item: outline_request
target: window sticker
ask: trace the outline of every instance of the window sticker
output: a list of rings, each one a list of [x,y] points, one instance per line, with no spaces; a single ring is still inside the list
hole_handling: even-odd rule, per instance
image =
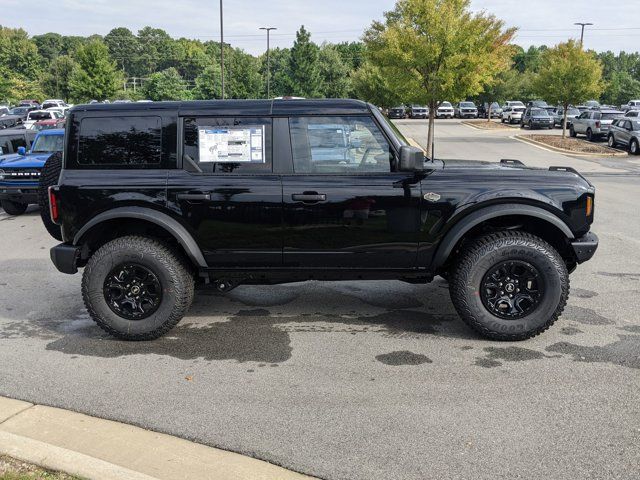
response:
[[[203,126],[198,128],[199,138],[199,162],[204,163],[265,163],[265,126],[235,127],[217,127]]]

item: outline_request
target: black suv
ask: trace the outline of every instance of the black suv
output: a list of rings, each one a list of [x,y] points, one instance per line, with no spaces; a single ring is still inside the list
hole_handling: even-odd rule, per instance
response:
[[[452,301],[464,321],[483,335],[500,340],[523,340],[546,330],[562,313],[569,291],[569,272],[594,255],[598,238],[589,232],[593,219],[594,186],[570,168],[531,169],[514,160],[493,164],[428,161],[421,150],[411,146],[374,106],[356,100],[239,100],[78,106],[70,111],[62,171],[45,168],[42,180],[52,179],[48,199],[52,219],[59,225],[62,243],[51,250],[52,261],[61,272],[72,274],[83,266],[82,295],[91,317],[107,332],[127,340],[157,339],[180,321],[192,302],[195,285],[211,285],[224,292],[240,284],[278,283],[303,280],[394,279],[423,284],[440,275],[448,279]]]

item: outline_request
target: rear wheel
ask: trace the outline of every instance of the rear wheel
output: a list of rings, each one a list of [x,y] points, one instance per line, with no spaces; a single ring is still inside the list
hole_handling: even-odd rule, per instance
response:
[[[92,319],[105,331],[118,338],[137,341],[155,339],[163,335],[176,325],[184,316],[192,303],[194,292],[194,280],[188,265],[175,251],[155,240],[143,237],[129,236],[115,239],[105,244],[91,256],[84,271],[82,282],[82,294],[85,305]]]
[[[587,140],[590,141],[594,141],[595,139],[592,131],[591,128],[588,128],[586,132]]]
[[[577,134],[573,126],[573,124],[570,128],[570,137],[574,138],[577,137]]]
[[[13,216],[23,215],[27,209],[28,204],[16,202],[8,200],[1,200],[0,204],[6,213]]]
[[[450,293],[453,304],[464,322],[472,328],[488,338],[513,341],[527,339],[537,335],[549,328],[562,313],[569,293],[569,275],[564,262],[556,250],[540,238],[524,232],[506,231],[480,237],[463,250],[460,257],[453,267],[450,283]]]
[[[613,135],[614,134],[609,134],[608,137],[608,142],[607,140],[608,145],[610,148],[614,148],[616,145],[615,139]]]
[[[50,206],[48,190],[50,186],[57,185],[62,167],[62,152],[56,152],[47,160],[41,172],[39,182],[38,201],[40,208],[40,213],[43,224],[50,235],[57,240],[62,241],[61,227],[53,222],[50,215]]]
[[[640,154],[640,147],[637,139],[632,139],[630,143],[630,153],[634,155],[636,155]]]

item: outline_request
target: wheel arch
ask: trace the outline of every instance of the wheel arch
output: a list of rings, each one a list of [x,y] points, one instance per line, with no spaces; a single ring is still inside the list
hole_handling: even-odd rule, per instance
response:
[[[177,243],[194,266],[202,268],[207,267],[202,251],[193,237],[185,227],[175,219],[168,215],[148,208],[132,206],[125,206],[116,208],[97,215],[90,220],[78,231],[73,240],[73,244],[79,246],[85,245],[101,233],[111,233],[111,237],[115,238],[111,229],[105,227],[113,226],[127,233],[133,233],[127,227],[135,226],[137,231],[149,227],[153,230],[163,232]]]
[[[540,207],[524,204],[502,204],[484,207],[471,213],[460,219],[456,223],[445,235],[439,244],[435,252],[432,263],[432,270],[436,272],[449,262],[451,256],[465,239],[480,234],[484,231],[483,227],[489,225],[495,228],[514,228],[526,221],[527,225],[522,229],[535,233],[558,249],[562,256],[567,258],[571,253],[565,240],[573,240],[575,236],[569,227],[562,219],[550,212]]]

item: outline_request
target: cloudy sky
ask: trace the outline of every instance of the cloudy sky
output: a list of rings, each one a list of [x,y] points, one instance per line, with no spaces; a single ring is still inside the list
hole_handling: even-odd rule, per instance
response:
[[[12,27],[22,27],[32,35],[53,31],[65,34],[87,35],[95,33],[106,35],[112,27],[123,26],[135,31],[147,25],[164,29],[172,35],[206,40],[219,38],[219,0],[0,0],[0,24]],[[224,0],[225,41],[254,54],[261,53],[265,47],[265,34],[257,29],[262,26],[273,26],[279,29],[272,33],[272,46],[290,46],[300,25],[304,24],[318,43],[357,40],[373,19],[380,19],[383,12],[393,7],[394,0]],[[585,46],[595,50],[640,51],[640,0],[472,0],[472,9],[492,12],[508,24],[520,28],[516,41],[523,46],[546,44],[551,45],[570,37],[579,38],[579,27],[574,26],[574,22],[592,22],[585,35]]]

